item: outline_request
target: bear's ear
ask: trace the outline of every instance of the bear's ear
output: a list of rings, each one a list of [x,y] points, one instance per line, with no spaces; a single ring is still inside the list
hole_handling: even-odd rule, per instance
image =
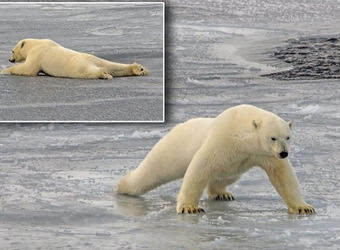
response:
[[[21,46],[22,49],[25,44],[25,41],[22,41]]]
[[[292,128],[293,122],[292,121],[288,121],[288,125],[291,130]]]
[[[254,128],[256,129],[260,128],[261,124],[262,123],[254,120],[253,121],[252,123]]]

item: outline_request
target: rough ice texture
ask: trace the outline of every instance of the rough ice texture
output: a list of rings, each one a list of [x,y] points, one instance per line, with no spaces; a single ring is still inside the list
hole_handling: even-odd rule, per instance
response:
[[[292,69],[265,75],[276,79],[325,79],[340,78],[340,39],[339,35],[335,36],[329,36],[323,37],[305,37],[297,39],[291,39],[287,40],[287,44],[284,46],[276,48],[272,55],[275,58],[282,60],[288,64],[293,65]]]
[[[337,249],[340,243],[339,149],[340,145],[340,97],[338,80],[275,80],[259,76],[275,67],[279,71],[287,65],[269,55],[268,51],[283,44],[287,39],[320,34],[331,34],[339,31],[339,5],[334,1],[216,1],[175,1],[167,2],[167,124],[145,125],[2,125],[0,132],[0,203],[0,245],[4,248],[40,248],[61,247],[75,249],[286,249]],[[256,168],[245,175],[231,189],[237,200],[233,202],[208,201],[205,194],[201,202],[206,211],[204,216],[191,215],[179,216],[175,213],[176,197],[181,181],[177,181],[161,187],[139,198],[116,195],[113,191],[114,185],[127,171],[135,168],[155,143],[174,125],[193,117],[214,117],[226,108],[241,103],[250,103],[269,110],[288,120],[294,120],[294,135],[290,159],[297,173],[306,201],[315,206],[318,214],[311,216],[288,215],[286,208],[262,171]]]

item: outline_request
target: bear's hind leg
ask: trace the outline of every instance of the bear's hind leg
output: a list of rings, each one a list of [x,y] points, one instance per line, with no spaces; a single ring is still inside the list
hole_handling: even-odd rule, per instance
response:
[[[154,168],[157,168],[158,166],[149,165],[142,162],[138,168],[129,172],[124,176],[120,179],[116,186],[116,193],[134,196],[138,196],[142,195],[151,190],[171,180],[172,179],[166,179],[162,178],[161,174],[155,174]]]
[[[230,201],[235,200],[235,199],[234,195],[227,191],[227,186],[235,182],[238,178],[232,178],[234,179],[222,180],[215,180],[217,179],[212,180],[209,182],[207,190],[209,199],[215,200]]]
[[[113,79],[113,76],[108,73],[104,72],[103,71],[99,78],[102,79]]]
[[[106,72],[104,68],[95,66],[88,66],[81,78],[94,79],[113,79],[113,76]]]
[[[227,201],[231,201],[235,200],[235,197],[229,192],[225,190],[217,193],[211,194],[209,194],[209,199],[216,200]]]

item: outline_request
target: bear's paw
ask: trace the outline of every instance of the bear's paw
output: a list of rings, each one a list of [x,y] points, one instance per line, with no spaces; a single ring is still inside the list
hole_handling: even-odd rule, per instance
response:
[[[225,192],[217,194],[209,195],[209,199],[216,200],[227,201],[231,201],[235,200],[235,198],[231,193],[227,192]]]
[[[304,204],[302,205],[291,207],[290,207],[288,212],[294,214],[312,214],[316,213],[316,212],[313,206],[312,206],[308,204]]]
[[[183,214],[187,213],[189,214],[193,213],[194,214],[203,213],[205,212],[203,208],[202,208],[197,205],[182,205],[177,208],[177,213],[179,214]]]
[[[1,70],[0,74],[11,74],[11,73],[9,69],[10,68],[6,68],[2,70]]]
[[[144,76],[148,75],[148,70],[146,68],[139,64],[135,63],[134,62],[131,66],[132,74],[136,76]]]
[[[101,78],[104,79],[113,79],[113,76],[108,73],[104,72],[103,73]]]

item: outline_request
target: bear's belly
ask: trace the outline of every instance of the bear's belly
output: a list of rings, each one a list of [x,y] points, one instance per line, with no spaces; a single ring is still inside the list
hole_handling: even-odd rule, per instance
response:
[[[61,77],[66,77],[70,76],[71,72],[70,72],[69,68],[65,67],[66,64],[67,66],[68,61],[66,60],[52,60],[48,63],[44,64],[42,64],[41,69],[41,71],[50,76]]]
[[[80,53],[72,50],[66,49],[60,46],[54,46],[46,51],[40,58],[41,71],[48,75],[58,77],[73,77],[75,72],[77,72],[79,65],[77,64]]]
[[[230,179],[230,180],[234,179],[238,179],[242,174],[250,170],[254,165],[249,157],[244,159],[236,162],[223,164],[221,168],[217,171],[214,177],[216,179],[221,179],[226,180]]]

